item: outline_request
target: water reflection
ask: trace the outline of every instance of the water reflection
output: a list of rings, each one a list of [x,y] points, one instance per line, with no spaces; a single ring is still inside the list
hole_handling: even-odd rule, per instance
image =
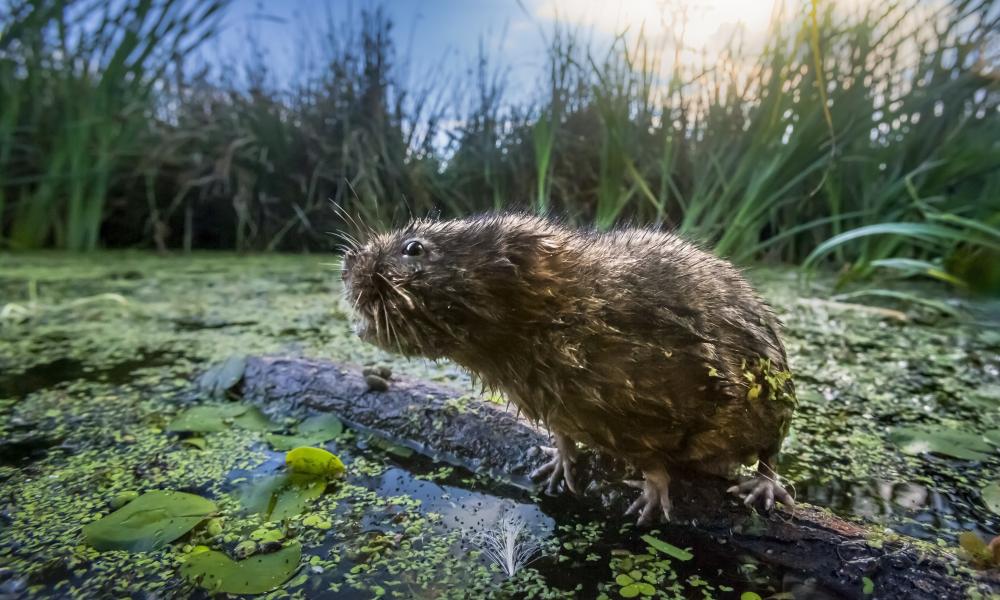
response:
[[[884,525],[899,532],[923,539],[954,538],[962,531],[975,531],[985,536],[1000,529],[997,519],[978,506],[975,500],[965,497],[953,486],[948,486],[951,491],[945,492],[930,486],[913,482],[901,482],[877,479],[866,482],[851,482],[835,481],[820,483],[806,481],[795,483],[798,497],[810,503],[827,507],[843,515],[851,515]]]

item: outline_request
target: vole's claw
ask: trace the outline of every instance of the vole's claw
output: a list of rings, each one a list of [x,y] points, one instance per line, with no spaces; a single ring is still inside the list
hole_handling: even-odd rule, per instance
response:
[[[637,524],[643,526],[652,524],[658,508],[662,513],[664,520],[669,522],[671,506],[668,489],[669,485],[669,477],[665,470],[644,471],[645,481],[631,480],[623,481],[626,485],[643,490],[641,495],[626,509],[625,516],[639,514]]]
[[[774,508],[775,501],[779,502],[790,508],[794,508],[795,503],[792,497],[777,480],[763,476],[759,476],[731,487],[727,491],[731,493],[743,497],[744,504],[761,509],[766,513]]]
[[[576,456],[566,456],[559,448],[549,447],[539,447],[543,452],[552,458],[547,462],[530,473],[530,478],[537,481],[547,476],[546,494],[555,495],[558,490],[559,483],[563,482],[567,490],[575,495],[578,491],[572,473],[572,467]]]

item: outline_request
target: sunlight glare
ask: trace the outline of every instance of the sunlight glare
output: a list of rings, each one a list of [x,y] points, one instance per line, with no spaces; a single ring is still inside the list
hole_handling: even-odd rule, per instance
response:
[[[651,39],[660,39],[679,31],[682,17],[685,22],[685,45],[700,47],[713,45],[719,36],[727,37],[739,24],[750,36],[759,35],[766,31],[774,9],[775,0],[627,0],[623,2],[609,2],[605,0],[542,0],[535,12],[535,16],[549,20],[559,19],[578,25],[592,27],[601,33],[618,34],[626,30],[632,36],[642,29]]]

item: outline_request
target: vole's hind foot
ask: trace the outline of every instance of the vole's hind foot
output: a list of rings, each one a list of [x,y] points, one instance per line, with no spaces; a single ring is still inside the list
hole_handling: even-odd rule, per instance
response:
[[[624,481],[628,485],[642,490],[642,494],[626,509],[625,516],[638,514],[637,525],[652,525],[655,517],[659,511],[665,521],[669,522],[670,518],[671,503],[669,497],[669,483],[670,479],[665,469],[643,470],[644,481]]]
[[[576,494],[578,489],[573,476],[573,466],[576,461],[577,455],[575,443],[567,437],[560,435],[556,435],[556,447],[541,447],[542,451],[552,458],[548,462],[531,472],[530,478],[536,481],[547,477],[546,493],[552,495],[556,494],[560,483],[563,483],[569,492]]]
[[[745,504],[767,512],[773,509],[776,500],[789,508],[794,508],[795,503],[792,497],[778,481],[776,476],[772,478],[761,474],[754,478],[729,488],[728,492],[742,497]]]

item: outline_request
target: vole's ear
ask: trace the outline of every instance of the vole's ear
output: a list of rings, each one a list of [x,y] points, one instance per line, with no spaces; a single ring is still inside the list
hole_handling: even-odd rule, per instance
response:
[[[520,232],[508,237],[506,241],[504,256],[515,267],[522,269],[537,263],[544,258],[552,254],[555,250],[549,237],[535,232]]]

